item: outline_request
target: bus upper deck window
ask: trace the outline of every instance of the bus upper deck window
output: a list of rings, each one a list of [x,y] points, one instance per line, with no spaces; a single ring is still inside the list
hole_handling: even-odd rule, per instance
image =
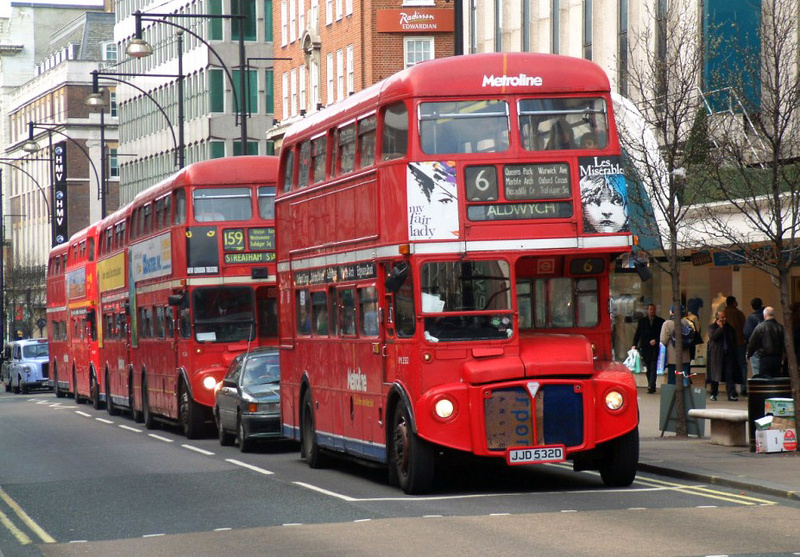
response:
[[[284,161],[283,190],[285,192],[291,191],[292,187],[294,168],[294,149],[287,149]]]
[[[175,191],[174,195],[175,199],[175,204],[174,202],[175,209],[173,223],[176,224],[181,224],[185,223],[186,217],[186,202],[185,191],[182,189],[180,189]]]
[[[325,179],[326,171],[327,145],[327,135],[311,140],[312,174],[311,183],[319,183]]]
[[[204,188],[196,189],[192,192],[193,200],[193,212],[195,220],[199,222],[218,222],[242,220],[249,220],[252,216],[252,200],[250,188],[242,187],[222,187],[220,188]]]
[[[275,218],[274,204],[275,202],[276,188],[273,186],[258,187],[258,200],[259,216],[264,219],[271,220]]]
[[[419,130],[422,149],[427,154],[472,153],[487,152],[503,152],[509,148],[509,112],[507,103],[502,100],[490,100],[456,101],[422,103],[419,107]]]
[[[375,157],[376,120],[374,115],[363,119],[358,122],[359,150],[359,166],[361,168],[370,166],[374,163]]]
[[[356,145],[355,124],[351,124],[340,129],[338,133],[339,155],[339,168],[341,175],[353,171],[355,167],[355,153]]]
[[[381,148],[381,160],[386,161],[404,157],[407,153],[409,124],[408,123],[408,112],[404,103],[397,103],[386,108],[383,114],[383,123],[381,139],[382,143]]]
[[[312,163],[311,152],[311,144],[309,141],[305,141],[300,145],[299,154],[298,167],[297,188],[305,188],[309,183],[309,177]]]
[[[592,150],[605,148],[608,143],[608,117],[605,99],[599,98],[558,98],[540,99],[523,99],[519,101],[519,130],[523,149],[530,151],[547,150],[565,150],[577,149]]]

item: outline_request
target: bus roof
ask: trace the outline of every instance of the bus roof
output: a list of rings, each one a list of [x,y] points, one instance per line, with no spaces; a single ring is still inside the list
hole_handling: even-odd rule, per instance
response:
[[[484,53],[436,59],[420,63],[395,74],[320,111],[310,114],[290,127],[285,138],[315,132],[320,125],[329,126],[333,121],[344,121],[366,113],[390,102],[408,97],[480,96],[503,94],[519,94],[610,93],[609,79],[602,68],[592,61],[559,55],[532,53]]]

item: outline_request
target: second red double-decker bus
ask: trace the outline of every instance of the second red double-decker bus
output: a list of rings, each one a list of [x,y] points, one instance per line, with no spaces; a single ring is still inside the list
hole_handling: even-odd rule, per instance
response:
[[[69,244],[65,243],[52,248],[48,258],[46,282],[46,295],[47,327],[49,339],[50,380],[53,384],[56,397],[63,398],[69,389],[69,378],[66,372],[70,360],[69,355],[68,331],[69,315],[67,307],[66,280],[67,256]]]
[[[97,264],[102,328],[100,338],[102,375],[108,379],[105,392],[111,414],[122,408],[130,409],[134,417],[152,428],[155,418],[179,422],[190,439],[203,435],[213,418],[214,390],[229,363],[239,353],[251,347],[277,344],[277,292],[276,288],[274,206],[277,158],[262,156],[238,156],[195,163],[136,196],[132,202],[98,224],[99,260]]]
[[[277,197],[278,267],[281,296],[281,399],[284,434],[301,441],[301,453],[313,468],[319,465],[327,449],[387,464],[390,478],[410,494],[432,489],[437,450],[447,449],[524,464],[572,460],[576,469],[598,469],[608,485],[631,484],[638,461],[638,411],[634,378],[612,357],[608,275],[616,258],[632,249],[626,210],[627,196],[607,77],[595,63],[551,55],[498,53],[455,57],[421,63],[298,122],[286,132],[281,153],[281,183]]]

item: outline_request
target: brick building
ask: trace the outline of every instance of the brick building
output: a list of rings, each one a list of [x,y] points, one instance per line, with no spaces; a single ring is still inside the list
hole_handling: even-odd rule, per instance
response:
[[[331,104],[417,62],[454,55],[454,29],[453,4],[444,0],[403,1],[399,0],[367,0],[361,3],[350,0],[281,0],[274,6],[275,104],[275,125],[267,133],[269,139],[279,141],[286,127],[297,118]]]

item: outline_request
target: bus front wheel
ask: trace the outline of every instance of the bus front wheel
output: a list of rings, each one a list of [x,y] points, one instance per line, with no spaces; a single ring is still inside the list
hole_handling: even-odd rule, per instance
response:
[[[110,388],[109,375],[107,371],[105,375],[106,391],[106,408],[107,412],[110,416],[114,416],[119,415],[120,411],[115,405],[112,400],[111,395]]]
[[[155,424],[154,418],[149,403],[149,397],[147,379],[145,375],[142,382],[142,411],[144,426],[148,429],[155,429]]]
[[[131,414],[132,419],[137,423],[141,423],[143,421],[143,417],[142,413],[136,409],[134,393],[134,387],[133,378],[131,375],[129,382],[129,399]]]
[[[610,487],[627,487],[635,480],[639,457],[639,434],[638,427],[630,432],[616,439],[610,441],[606,444],[604,457],[599,466],[600,475],[604,483]]]
[[[434,476],[434,451],[432,445],[420,438],[412,429],[410,417],[410,413],[404,404],[399,404],[395,410],[392,425],[392,435],[389,458],[389,468],[390,482],[399,484],[400,488],[407,494],[420,494],[429,492],[433,488]]]
[[[100,393],[99,384],[96,377],[96,373],[92,373],[90,377],[90,387],[91,399],[92,405],[95,410],[99,410],[101,407]]]
[[[205,422],[202,408],[191,398],[185,385],[182,385],[180,395],[180,420],[183,428],[184,434],[188,439],[198,439],[203,437],[205,432]]]
[[[63,398],[66,396],[66,392],[61,389],[59,385],[58,370],[57,366],[55,365],[53,366],[54,370],[53,379],[55,396],[58,398]]]
[[[309,390],[303,395],[302,410],[302,430],[301,447],[302,451],[301,456],[304,456],[310,468],[315,469],[320,468],[324,466],[324,458],[321,454],[321,450],[317,442],[314,418],[313,402]]]

